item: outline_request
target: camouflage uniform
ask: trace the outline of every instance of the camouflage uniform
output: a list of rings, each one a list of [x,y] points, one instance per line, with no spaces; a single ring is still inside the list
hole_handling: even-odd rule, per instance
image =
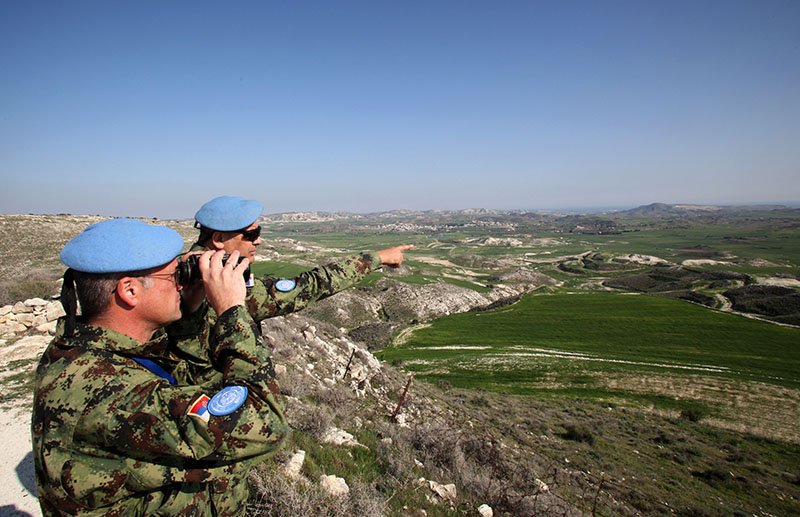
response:
[[[382,265],[378,254],[362,254],[342,261],[315,268],[291,279],[296,283],[295,288],[287,292],[283,292],[277,289],[276,284],[280,279],[268,276],[255,279],[253,286],[247,288],[246,307],[260,329],[261,321],[269,318],[288,314],[300,310],[317,301],[351,286]],[[208,335],[204,332],[198,333],[193,330],[197,327],[197,322],[190,319],[205,316],[212,325],[216,316],[213,310],[204,308],[193,315],[170,326],[170,335],[176,337],[175,347],[182,359],[189,363],[194,375],[205,380],[213,379],[215,374],[208,352]],[[195,244],[190,251],[206,251],[205,247]]]
[[[197,383],[187,363],[173,356],[169,337],[161,330],[146,344],[114,331],[79,323],[71,337],[63,335],[63,321],[37,367],[32,432],[38,494],[44,515],[240,515],[248,494],[246,479],[248,469],[274,450],[289,431],[281,408],[268,347],[257,344],[258,332],[244,307],[236,306],[223,313],[206,332],[211,359],[219,370],[218,383]],[[244,403],[230,415],[203,417],[190,413],[203,396],[211,397],[225,386],[232,385],[245,386],[248,394]],[[152,359],[175,377],[174,385],[134,361],[132,357]]]

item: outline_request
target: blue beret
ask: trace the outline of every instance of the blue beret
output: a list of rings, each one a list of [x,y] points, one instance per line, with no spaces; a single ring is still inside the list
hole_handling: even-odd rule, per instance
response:
[[[91,225],[65,245],[60,255],[61,261],[67,266],[77,271],[88,273],[110,273],[136,271],[161,266],[170,262],[179,254],[183,246],[183,239],[175,230],[162,226],[156,226],[132,219],[121,218],[103,221]]]
[[[258,201],[245,199],[235,196],[219,196],[202,205],[195,215],[195,220],[204,227],[217,231],[233,231],[246,228],[256,221],[263,211],[263,206]]]

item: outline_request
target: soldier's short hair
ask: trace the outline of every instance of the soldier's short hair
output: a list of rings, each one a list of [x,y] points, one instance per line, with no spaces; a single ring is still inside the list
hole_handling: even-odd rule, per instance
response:
[[[126,275],[123,273],[85,273],[75,271],[75,287],[78,299],[81,309],[81,315],[85,318],[92,318],[102,313],[106,307],[119,279]]]
[[[207,242],[210,240],[216,230],[211,229],[203,226],[199,226],[199,234],[196,243],[197,244],[205,247]]]
[[[129,276],[140,279],[145,288],[152,288],[152,280],[143,274],[146,272],[118,273],[108,273],[104,274],[75,272],[74,274],[76,293],[81,309],[81,314],[84,319],[90,319],[102,313],[114,292],[118,281],[125,276]]]

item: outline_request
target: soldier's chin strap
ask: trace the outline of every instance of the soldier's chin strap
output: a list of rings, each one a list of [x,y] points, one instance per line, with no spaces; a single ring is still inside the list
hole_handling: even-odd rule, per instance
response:
[[[77,299],[74,277],[74,270],[68,267],[63,276],[63,281],[60,295],[60,299],[66,315],[64,335],[71,336],[76,325]]]

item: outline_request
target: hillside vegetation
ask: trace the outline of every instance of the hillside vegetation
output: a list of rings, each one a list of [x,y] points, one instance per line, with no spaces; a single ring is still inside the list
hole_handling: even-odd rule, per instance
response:
[[[743,209],[667,205],[629,212],[586,215],[516,211],[402,212],[375,214],[288,214],[266,217],[256,273],[286,277],[337,257],[407,242],[417,245],[402,268],[375,273],[354,288],[324,300],[302,314],[268,320],[263,326],[273,351],[293,433],[284,449],[253,473],[250,515],[437,515],[475,515],[484,503],[498,515],[787,515],[800,513],[800,370],[800,330],[792,325],[800,283],[800,212],[782,207]],[[16,301],[50,292],[62,270],[54,250],[96,218],[84,216],[0,216],[1,236],[10,258],[1,262],[0,282]],[[0,371],[7,405],[29,404],[31,372],[45,342],[33,327],[0,335]],[[319,482],[328,475],[342,478],[348,491],[333,497]],[[170,221],[189,244],[195,236],[190,221]],[[43,280],[34,287],[25,284],[34,269]],[[15,313],[9,308],[0,325]]]

